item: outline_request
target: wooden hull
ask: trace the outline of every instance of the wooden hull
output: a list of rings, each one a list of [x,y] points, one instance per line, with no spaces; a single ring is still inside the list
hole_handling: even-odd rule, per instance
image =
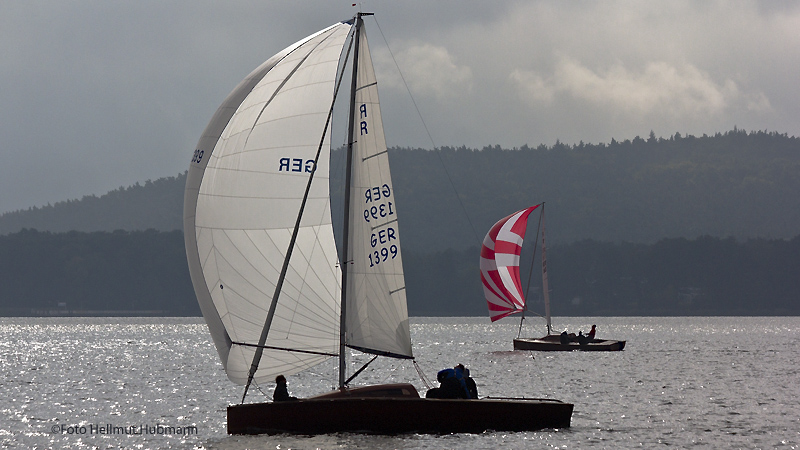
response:
[[[473,400],[451,399],[429,399],[412,396],[394,397],[380,397],[341,395],[334,393],[313,398],[291,401],[234,405],[228,406],[228,434],[277,434],[284,433],[309,435],[342,432],[352,432],[377,434],[426,433],[479,433],[487,430],[506,431],[529,431],[569,427],[574,405],[555,400],[539,399],[485,399]]]
[[[561,343],[558,335],[550,335],[539,339],[525,338],[513,339],[514,350],[553,351],[620,351],[624,349],[626,341],[608,340],[600,340],[596,339],[584,344],[575,341],[564,344]]]

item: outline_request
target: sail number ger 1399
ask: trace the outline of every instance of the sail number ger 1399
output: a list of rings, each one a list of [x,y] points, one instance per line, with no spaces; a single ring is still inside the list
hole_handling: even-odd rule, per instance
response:
[[[363,215],[366,222],[370,223],[374,221],[384,220],[394,215],[394,208],[391,199],[391,189],[387,183],[382,185],[370,188],[364,191],[364,197],[365,207]],[[396,228],[389,226],[375,231],[371,234],[370,243],[372,249],[368,255],[369,263],[370,268],[387,260],[396,258],[398,254],[398,248],[396,244],[397,237]]]

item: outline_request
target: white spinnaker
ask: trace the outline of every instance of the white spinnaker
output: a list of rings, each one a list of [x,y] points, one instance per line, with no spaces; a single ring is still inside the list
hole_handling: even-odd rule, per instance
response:
[[[269,309],[316,153],[325,132],[325,124],[331,104],[339,59],[351,24],[339,23],[292,45],[257,68],[230,94],[210,122],[200,140],[187,180],[184,211],[184,230],[190,271],[198,300],[229,379],[238,384],[245,384],[254,352],[252,345],[257,344]],[[319,363],[338,352],[340,274],[330,215],[329,178],[329,132],[321,153],[289,267],[255,381],[272,381],[277,374],[290,375]]]
[[[365,30],[362,26],[360,33],[359,62],[355,103],[353,163],[351,199],[349,253],[346,259],[349,263],[347,280],[346,339],[347,345],[373,354],[384,354],[400,357],[412,357],[412,352],[406,300],[406,294],[397,220],[397,212],[381,115],[376,80],[368,46]]]

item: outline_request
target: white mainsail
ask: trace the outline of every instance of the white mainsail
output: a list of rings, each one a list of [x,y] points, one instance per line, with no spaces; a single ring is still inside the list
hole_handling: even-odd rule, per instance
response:
[[[364,27],[361,26],[353,125],[352,176],[350,198],[350,243],[347,257],[346,330],[347,346],[371,353],[392,355],[398,357],[412,357],[405,288],[397,218],[397,211],[379,103],[377,85]]]
[[[184,209],[184,230],[189,267],[198,300],[228,377],[237,384],[245,384],[255,348],[258,343],[310,173],[316,171],[282,292],[268,336],[264,356],[254,378],[257,382],[272,380],[276,374],[294,374],[338,353],[339,302],[341,282],[330,214],[329,177],[329,136],[325,139],[327,115],[331,105],[340,55],[351,25],[342,22],[306,38],[280,52],[249,75],[222,104],[202,135],[188,173]],[[321,141],[324,147],[315,168],[313,162]]]

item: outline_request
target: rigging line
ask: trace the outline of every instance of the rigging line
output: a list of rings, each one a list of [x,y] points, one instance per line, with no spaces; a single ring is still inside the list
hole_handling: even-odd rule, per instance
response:
[[[529,271],[528,281],[525,294],[527,299],[530,289],[530,285],[532,278],[532,273],[535,262],[536,252],[538,248],[538,243],[539,235],[541,228],[541,222],[543,213],[544,205],[544,201],[537,206],[541,205],[540,215],[537,227],[536,237],[534,241],[534,246],[533,253],[531,261],[532,261]]]
[[[363,353],[367,353],[380,356],[384,356],[399,359],[414,359],[414,357],[402,354],[394,353],[389,351],[385,351],[373,349],[366,347],[351,345],[347,344],[346,347],[355,350],[359,351]]]
[[[402,72],[379,24],[376,17],[373,16],[378,29],[386,44],[387,48],[400,76],[423,126],[430,141],[433,146],[433,151],[437,156],[444,170],[450,184],[465,216],[472,230],[475,241],[480,241],[480,238],[455,185],[451,176],[441,156],[441,152],[437,150],[437,146],[434,141],[425,121],[420,111]]]
[[[554,394],[557,392],[548,384],[547,377],[543,369],[541,369],[541,365],[537,359],[532,356],[533,364],[539,368],[538,374],[539,372],[539,378],[544,386],[545,391]]]
[[[269,395],[265,392],[262,389],[259,384],[255,381],[253,383],[256,389],[263,394],[265,398],[269,398]]]
[[[428,390],[432,388],[431,384],[425,376],[421,368],[415,359],[412,360],[415,369]]]
[[[534,311],[526,310],[529,313],[535,314],[534,315],[544,319],[545,317],[545,316],[541,314]]]
[[[347,385],[357,376],[364,370],[374,361],[378,358],[379,355],[374,355],[372,358],[353,374],[343,383]]]
[[[279,350],[288,352],[293,353],[300,353],[316,355],[327,356],[338,356],[337,354],[322,352],[281,347],[255,344],[233,341],[231,341],[231,344],[248,347],[252,347],[264,349]]]
[[[376,17],[373,16],[376,23],[378,29],[386,44],[391,57],[397,69],[402,81],[408,92],[412,102],[427,134],[429,139],[433,145],[434,149],[436,149],[436,145],[419,109],[415,100],[406,81],[404,76],[401,71],[393,53],[378,22]]]

